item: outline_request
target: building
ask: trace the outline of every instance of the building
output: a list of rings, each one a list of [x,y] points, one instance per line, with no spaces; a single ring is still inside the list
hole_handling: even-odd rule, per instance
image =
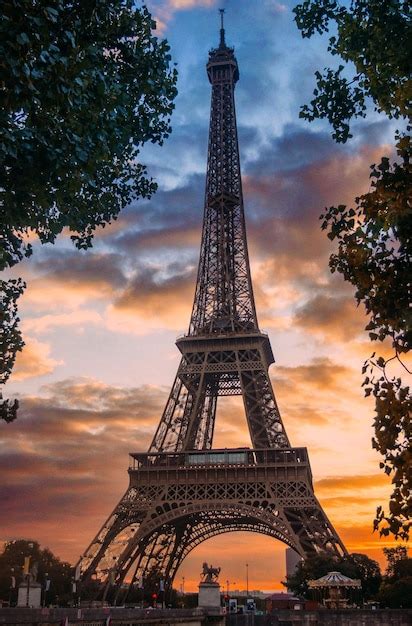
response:
[[[265,604],[266,612],[271,613],[275,611],[280,609],[299,610],[303,610],[305,607],[305,601],[296,597],[292,593],[282,592],[275,592],[266,598]]]

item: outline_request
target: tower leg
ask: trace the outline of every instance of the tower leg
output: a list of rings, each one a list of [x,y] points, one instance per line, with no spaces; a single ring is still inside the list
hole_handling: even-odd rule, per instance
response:
[[[261,369],[241,372],[241,381],[244,405],[252,441],[254,448],[286,448],[291,446],[286,435],[274,395],[270,379],[267,370]]]

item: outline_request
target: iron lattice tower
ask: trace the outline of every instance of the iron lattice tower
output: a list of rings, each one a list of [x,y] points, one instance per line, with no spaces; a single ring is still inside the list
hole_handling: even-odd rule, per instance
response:
[[[102,582],[105,597],[112,585],[118,592],[127,575],[130,585],[153,570],[163,575],[167,587],[171,584],[182,561],[193,548],[210,537],[233,530],[249,530],[275,537],[294,549],[303,557],[318,552],[345,553],[345,548],[314,495],[311,472],[306,448],[291,448],[280,416],[268,372],[274,360],[268,336],[259,330],[251,281],[246,236],[235,109],[234,92],[239,73],[234,50],[226,45],[222,17],[219,46],[208,54],[207,73],[212,89],[203,231],[195,296],[188,334],[176,341],[182,357],[165,409],[148,452],[131,454],[130,486],[77,565],[84,581],[94,575]],[[212,450],[217,398],[226,395],[242,395],[253,449]]]

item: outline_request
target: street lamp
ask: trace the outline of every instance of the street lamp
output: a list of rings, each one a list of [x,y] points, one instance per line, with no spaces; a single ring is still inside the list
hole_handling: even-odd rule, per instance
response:
[[[24,563],[23,570],[25,575],[27,586],[26,603],[26,607],[29,607],[30,601],[30,580],[31,582],[30,566],[31,554],[24,558]],[[33,549],[34,545],[32,542],[28,543],[28,548]]]
[[[11,601],[13,590],[15,589],[16,585],[16,579],[14,574],[15,570],[13,566],[10,571],[11,571],[11,576],[9,594],[9,607],[11,607]]]
[[[47,592],[49,591],[50,587],[50,581],[48,572],[46,572],[45,575],[44,588],[43,603],[43,607],[47,606],[46,605],[46,600]]]
[[[248,568],[248,563],[246,563],[246,598],[248,598],[249,594],[249,585]]]
[[[226,580],[226,593],[229,597],[229,588],[230,584],[236,585],[236,581],[232,581]]]

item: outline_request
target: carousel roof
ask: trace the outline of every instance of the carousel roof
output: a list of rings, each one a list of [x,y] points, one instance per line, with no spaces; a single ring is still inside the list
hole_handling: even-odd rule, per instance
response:
[[[361,587],[361,581],[358,579],[352,579],[343,575],[343,574],[339,572],[334,571],[328,573],[324,576],[318,579],[309,581],[308,585],[311,588],[341,587],[352,587],[357,588]]]

